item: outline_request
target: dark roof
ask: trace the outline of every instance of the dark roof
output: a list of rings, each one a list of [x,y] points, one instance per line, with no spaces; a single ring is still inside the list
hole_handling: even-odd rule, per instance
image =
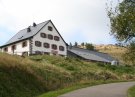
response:
[[[27,32],[27,28],[24,29],[19,31],[16,35],[15,35],[6,43],[2,46],[0,47],[3,47],[17,42],[28,39],[34,36],[35,35],[44,27],[50,22],[52,23],[55,28],[62,39],[65,43],[66,45],[66,43],[58,31],[54,25],[51,20],[50,20],[37,24],[34,28],[33,26],[29,26],[31,31],[29,32]]]
[[[68,48],[68,52],[69,51],[87,60],[90,60],[104,62],[109,62],[109,63],[115,60],[114,58],[109,55],[108,54],[95,51],[85,49],[74,47],[70,48]]]

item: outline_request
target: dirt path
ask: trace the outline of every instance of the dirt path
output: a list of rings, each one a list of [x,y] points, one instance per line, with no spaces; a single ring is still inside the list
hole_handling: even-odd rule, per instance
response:
[[[123,83],[118,83],[106,84],[94,86],[90,87],[77,90],[74,91],[60,96],[58,97],[127,97],[127,91],[131,86],[135,85],[135,82],[121,82]]]

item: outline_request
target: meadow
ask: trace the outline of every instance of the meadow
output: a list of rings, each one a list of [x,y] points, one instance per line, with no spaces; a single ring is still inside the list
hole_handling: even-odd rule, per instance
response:
[[[108,81],[112,82],[115,81],[128,81],[135,80],[135,67],[127,66],[112,66],[108,64],[97,63],[87,62],[76,58],[66,57],[55,56],[41,55],[37,55],[23,58],[19,56],[15,55],[9,55],[4,53],[0,53],[0,97],[35,97],[41,95],[45,93],[50,93],[48,92],[66,88],[67,87],[71,87],[75,85],[79,85],[83,84],[85,87],[85,84],[92,85],[96,84],[104,83]],[[72,90],[74,89],[69,88]],[[97,83],[92,83],[95,82]]]
[[[135,97],[135,86],[131,87],[128,91],[128,97]]]

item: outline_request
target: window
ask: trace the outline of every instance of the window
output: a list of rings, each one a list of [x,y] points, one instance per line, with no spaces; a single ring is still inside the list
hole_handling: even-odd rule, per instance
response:
[[[61,39],[57,36],[54,36],[54,40],[59,41]]]
[[[23,41],[25,42],[22,42],[22,47],[26,47],[27,45],[27,41]]]
[[[54,29],[50,26],[48,26],[48,30],[51,31]]]
[[[4,50],[4,52],[8,52],[8,47],[5,47]]]
[[[40,35],[42,38],[46,38],[46,34],[45,33],[41,33]]]
[[[50,46],[49,43],[44,43],[44,47],[47,48],[51,47]]]
[[[56,50],[57,49],[57,45],[53,44],[52,45],[52,49]]]
[[[52,40],[53,38],[54,37],[50,34],[48,34],[48,39]]]
[[[14,45],[10,48],[13,50],[16,50],[16,45]]]
[[[39,41],[35,41],[35,46],[40,47],[41,47],[42,43]]]
[[[63,46],[59,46],[59,50],[62,51],[64,51],[64,47]]]

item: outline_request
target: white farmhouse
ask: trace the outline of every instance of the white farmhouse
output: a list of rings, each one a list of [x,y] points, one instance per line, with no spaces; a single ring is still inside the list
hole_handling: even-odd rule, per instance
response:
[[[33,23],[33,26],[29,26],[29,27],[20,31],[14,36],[4,45],[0,47],[2,52],[5,52],[10,54],[25,55],[42,54],[56,55],[67,56],[67,45],[66,43],[54,25],[51,20],[49,20],[39,24]]]

